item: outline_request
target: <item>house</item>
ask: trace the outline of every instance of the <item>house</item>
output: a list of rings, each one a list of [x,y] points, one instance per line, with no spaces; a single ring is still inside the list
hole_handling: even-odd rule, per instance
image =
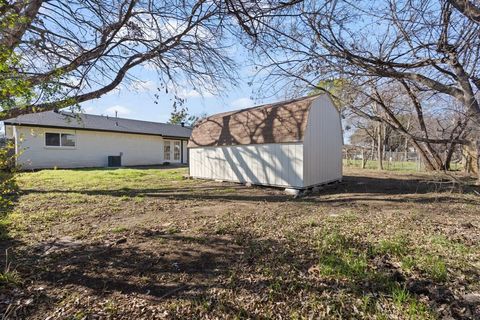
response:
[[[15,151],[17,155],[17,163],[24,169],[97,167],[120,166],[157,165],[165,162],[174,163],[188,163],[187,143],[191,133],[191,128],[177,125],[87,114],[55,111],[44,112],[24,115],[4,121],[6,136],[15,140]]]
[[[302,189],[342,179],[342,135],[340,115],[329,95],[323,94],[236,111],[213,115],[199,122],[194,128],[188,145],[189,151],[189,168],[191,177],[221,180],[298,189]]]

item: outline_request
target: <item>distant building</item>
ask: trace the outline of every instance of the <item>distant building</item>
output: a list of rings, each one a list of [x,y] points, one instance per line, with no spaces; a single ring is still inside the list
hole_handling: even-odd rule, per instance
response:
[[[51,111],[24,115],[4,121],[6,136],[15,140],[15,151],[18,156],[17,163],[22,169],[96,167],[119,166],[156,165],[167,162],[172,163],[188,163],[187,143],[191,133],[191,128],[177,125],[104,116],[76,113]]]

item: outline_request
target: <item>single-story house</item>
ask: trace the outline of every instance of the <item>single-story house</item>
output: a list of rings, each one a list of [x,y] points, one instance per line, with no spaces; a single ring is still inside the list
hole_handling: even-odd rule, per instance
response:
[[[189,151],[189,172],[192,177],[239,182],[296,189],[303,189],[342,179],[342,140],[341,118],[329,95],[323,94],[214,115],[203,120],[195,125],[188,145]]]
[[[156,165],[166,163],[188,163],[187,143],[191,133],[191,128],[185,126],[96,115],[58,111],[49,111],[24,115],[4,121],[6,136],[15,140],[15,151],[17,155],[17,163],[24,169],[57,168],[67,168],[123,166]]]

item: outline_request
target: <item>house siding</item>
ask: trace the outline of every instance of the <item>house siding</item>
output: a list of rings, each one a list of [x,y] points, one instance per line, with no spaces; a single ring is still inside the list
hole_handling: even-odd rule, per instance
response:
[[[105,167],[108,163],[108,155],[118,156],[122,153],[122,166],[154,165],[164,163],[163,148],[163,138],[159,136],[136,134],[70,129],[46,128],[23,126],[6,126],[6,133],[11,132],[16,139],[17,151],[17,163],[24,169],[54,168]],[[76,135],[76,146],[71,148],[53,147],[45,146],[45,132],[60,133],[71,133]],[[170,163],[179,163],[181,160],[175,161],[172,154]],[[184,147],[184,155],[187,147]],[[167,139],[173,141],[176,139]]]
[[[190,148],[190,175],[197,178],[214,179],[262,185],[289,187],[293,186],[299,188],[303,187],[303,143],[280,143],[278,144],[265,144],[233,146],[211,147]]]

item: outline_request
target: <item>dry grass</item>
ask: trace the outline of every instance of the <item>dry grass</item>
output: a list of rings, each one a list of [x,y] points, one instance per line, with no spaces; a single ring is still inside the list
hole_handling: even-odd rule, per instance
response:
[[[475,194],[444,191],[444,184],[431,183],[432,177],[424,174],[393,173],[347,170],[343,184],[297,200],[282,194],[279,190],[264,188],[247,188],[240,185],[181,179],[184,169],[122,169],[104,170],[45,171],[21,174],[20,181],[22,193],[14,209],[1,222],[5,228],[3,248],[10,247],[10,269],[19,280],[4,286],[0,306],[10,318],[59,319],[110,318],[114,319],[153,318],[310,318],[433,319],[448,316],[468,319],[480,316],[480,306],[474,299],[480,292],[480,200]]]

